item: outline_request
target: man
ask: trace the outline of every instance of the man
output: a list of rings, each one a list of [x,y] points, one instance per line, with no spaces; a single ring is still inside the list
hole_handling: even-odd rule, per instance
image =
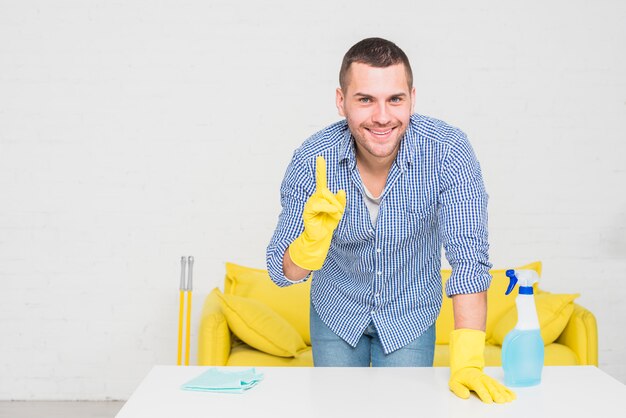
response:
[[[313,135],[294,153],[281,187],[282,210],[277,227],[267,250],[267,266],[272,280],[281,287],[305,280],[315,271],[311,289],[311,337],[314,366],[432,366],[435,340],[435,323],[441,304],[440,249],[443,245],[453,273],[446,284],[446,294],[453,299],[455,326],[450,343],[451,376],[449,388],[464,399],[474,390],[484,402],[509,402],[516,396],[507,388],[483,373],[486,314],[486,292],[490,283],[487,232],[487,198],[478,162],[465,134],[441,121],[413,113],[415,94],[409,60],[401,49],[391,42],[378,38],[368,38],[354,45],[344,57],[340,72],[340,87],[336,92],[336,106],[344,119]]]

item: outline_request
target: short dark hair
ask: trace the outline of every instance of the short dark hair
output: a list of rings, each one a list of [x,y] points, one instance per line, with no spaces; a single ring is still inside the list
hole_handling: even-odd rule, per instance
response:
[[[360,63],[375,67],[383,68],[398,64],[404,64],[409,89],[413,88],[413,76],[411,67],[407,56],[397,45],[385,39],[373,37],[361,40],[350,48],[344,56],[339,75],[339,84],[344,91],[349,81],[347,78],[348,71],[352,63]]]

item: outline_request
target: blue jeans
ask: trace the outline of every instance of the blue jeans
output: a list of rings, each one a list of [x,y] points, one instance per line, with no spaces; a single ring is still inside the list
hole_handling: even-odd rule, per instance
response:
[[[369,325],[355,347],[351,346],[329,329],[319,317],[311,303],[310,316],[310,328],[314,367],[378,367],[429,367],[433,365],[435,340],[435,328],[434,324],[421,335],[410,343],[403,347],[389,354],[385,354],[373,322]]]

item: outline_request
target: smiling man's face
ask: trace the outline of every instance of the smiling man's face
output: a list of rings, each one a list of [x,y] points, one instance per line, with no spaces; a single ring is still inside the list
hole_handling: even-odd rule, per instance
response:
[[[408,126],[413,109],[415,96],[415,88],[409,87],[405,69],[403,64],[398,64],[382,68],[370,66],[366,64],[356,62],[351,64],[347,76],[347,84],[345,89],[337,89],[336,103],[340,115],[346,117],[351,133],[355,139],[357,150],[357,156],[373,162],[390,163],[397,154],[400,142]]]

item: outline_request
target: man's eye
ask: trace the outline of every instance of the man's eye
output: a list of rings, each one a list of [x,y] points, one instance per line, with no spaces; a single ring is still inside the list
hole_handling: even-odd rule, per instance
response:
[[[359,101],[362,103],[370,103],[371,99],[370,101],[370,98],[368,98],[362,97],[364,98],[360,98]]]
[[[399,97],[392,97],[391,100],[392,103],[398,103],[402,101],[403,100]]]

